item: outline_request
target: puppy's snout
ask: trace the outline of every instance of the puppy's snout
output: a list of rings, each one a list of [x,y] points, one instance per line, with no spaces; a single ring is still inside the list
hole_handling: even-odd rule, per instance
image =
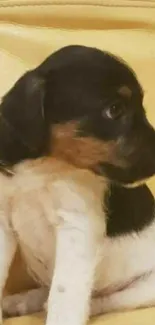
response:
[[[155,175],[155,131],[149,122],[144,121],[131,130],[133,131],[124,137],[120,138],[117,144],[118,148],[118,158],[122,163],[122,167],[117,167],[115,164],[107,165],[105,169],[106,173],[112,180],[122,184],[137,184],[140,182],[146,181],[149,178]]]
[[[145,159],[148,159],[151,165],[155,166],[155,131],[152,127],[149,131],[148,137],[146,139],[146,144],[144,144],[146,152],[146,156]]]
[[[145,127],[143,124],[143,127],[137,132],[137,136],[135,133],[135,140],[132,141],[136,144],[132,147],[134,148],[132,152],[129,156],[129,160],[132,168],[136,170],[137,176],[140,179],[146,179],[155,175],[155,131],[152,127],[148,122],[145,122]]]
[[[142,151],[148,153],[148,155],[152,157],[152,158],[155,157],[155,131],[153,127],[151,126],[147,120],[145,120],[144,123],[143,127],[140,130],[141,147]],[[148,156],[144,157],[147,158],[147,157]]]
[[[130,161],[134,164],[137,162],[143,164],[143,161],[144,162],[148,160],[152,163],[155,157],[155,131],[153,127],[151,125],[146,118],[140,123],[138,125],[138,123],[134,125],[132,132],[126,136],[122,142],[122,154],[124,154],[124,157]]]

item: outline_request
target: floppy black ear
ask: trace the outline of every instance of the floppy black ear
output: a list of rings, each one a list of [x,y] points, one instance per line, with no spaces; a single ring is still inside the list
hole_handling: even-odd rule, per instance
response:
[[[43,149],[45,142],[45,136],[46,130],[44,116],[44,109],[43,105],[44,93],[44,80],[38,75],[36,71],[28,72],[18,80],[14,86],[4,97],[2,102],[0,106],[0,160],[5,161],[10,164],[18,162],[19,160],[33,157],[37,157]]]

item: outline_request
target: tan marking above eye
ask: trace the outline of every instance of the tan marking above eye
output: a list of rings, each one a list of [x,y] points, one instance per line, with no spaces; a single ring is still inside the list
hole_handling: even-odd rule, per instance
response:
[[[125,86],[121,86],[118,90],[118,93],[123,96],[129,98],[132,96],[132,91],[128,86],[124,85]]]

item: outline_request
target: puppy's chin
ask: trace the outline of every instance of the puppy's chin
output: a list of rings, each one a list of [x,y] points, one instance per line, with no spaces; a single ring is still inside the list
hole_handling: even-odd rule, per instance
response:
[[[127,184],[123,184],[122,183],[123,187],[128,188],[135,188],[143,185],[146,184],[149,178],[147,178],[145,179],[131,183]]]
[[[141,186],[141,185],[146,183],[149,179],[155,175],[155,166],[153,165],[148,167],[140,168],[136,167],[128,168],[124,168],[117,167],[113,165],[107,164],[103,164],[100,168],[100,174],[102,171],[102,173],[107,179],[113,183],[115,183],[118,185],[128,188],[132,188]]]

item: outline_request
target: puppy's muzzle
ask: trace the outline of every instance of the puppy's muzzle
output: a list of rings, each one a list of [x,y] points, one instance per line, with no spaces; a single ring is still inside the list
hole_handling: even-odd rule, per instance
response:
[[[134,184],[138,185],[144,182],[151,177],[155,175],[155,131],[150,124],[146,123],[131,134],[130,137],[126,137],[122,142],[119,149],[118,158],[122,163],[122,167],[115,166],[115,162],[107,164],[103,166],[105,174],[108,175],[108,178],[113,181],[122,185],[134,185]]]

